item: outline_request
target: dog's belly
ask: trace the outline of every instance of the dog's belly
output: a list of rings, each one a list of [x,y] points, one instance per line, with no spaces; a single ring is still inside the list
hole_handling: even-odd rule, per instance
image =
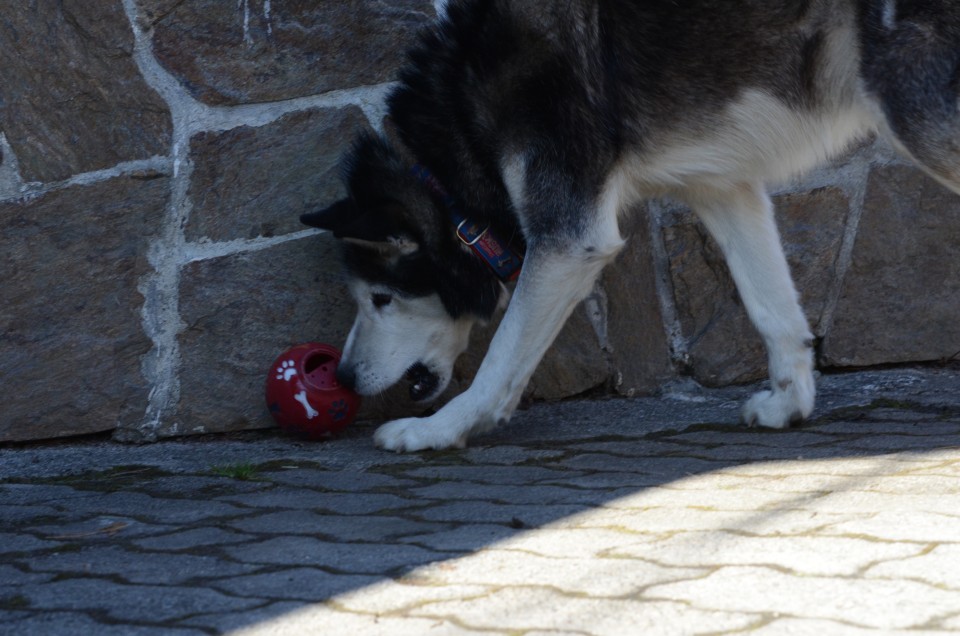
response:
[[[875,127],[875,118],[864,102],[853,102],[821,111],[794,108],[760,90],[746,90],[719,115],[711,115],[683,130],[674,129],[651,141],[642,153],[630,157],[620,168],[628,171],[643,195],[700,187],[727,188],[747,182],[782,182],[810,169],[845,150],[856,139],[863,136]]]

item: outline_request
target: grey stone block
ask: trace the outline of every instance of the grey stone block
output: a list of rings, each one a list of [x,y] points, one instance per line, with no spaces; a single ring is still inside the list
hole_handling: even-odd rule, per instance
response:
[[[153,28],[153,52],[161,64],[176,77],[193,96],[209,104],[231,104],[277,101],[351,87],[374,84],[392,79],[416,30],[434,17],[432,2],[425,0],[405,0],[387,5],[354,0],[334,3],[272,3],[260,0],[245,0],[242,5],[211,0],[194,0],[172,3],[168,0],[137,0],[147,25]]]
[[[0,127],[14,151],[24,181],[59,181],[78,173],[108,168],[120,162],[166,154],[171,140],[172,122],[165,103],[142,79],[133,57],[133,37],[120,0],[109,0],[92,4],[77,0],[32,5],[17,3],[5,7],[3,18],[4,38],[0,53],[4,97],[0,104]]]
[[[833,320],[822,347],[823,363],[835,366],[863,366],[913,361],[948,359],[960,352],[960,252],[960,198],[916,169],[900,166],[876,167],[869,177],[862,216],[849,270],[846,276]]]
[[[694,377],[704,385],[717,386],[760,379],[766,375],[766,354],[761,341],[746,314],[719,247],[692,215],[675,211],[667,220],[664,230],[678,315],[687,344]],[[843,192],[836,188],[823,188],[804,194],[786,195],[775,198],[775,210],[784,250],[800,295],[801,304],[815,333],[822,334],[821,318],[831,291],[850,204]]]
[[[264,391],[268,371],[275,358],[292,345],[312,341],[340,344],[344,341],[353,319],[353,302],[341,279],[339,256],[333,237],[317,236],[284,244],[264,251],[246,253],[189,264],[182,272],[180,306],[186,329],[179,335],[182,359],[180,399],[177,420],[164,423],[159,434],[209,433],[243,429],[276,427],[267,410]]]
[[[161,226],[168,197],[169,181],[165,178],[146,180],[119,178],[93,185],[67,188],[30,201],[0,204],[0,298],[0,393],[13,396],[0,415],[0,441],[39,439],[98,432],[141,421],[146,410],[149,387],[141,372],[141,359],[153,346],[141,327],[143,298],[138,288],[139,279],[148,271],[147,249]]]
[[[188,240],[224,241],[274,236],[306,229],[299,221],[299,215],[325,207],[346,194],[340,180],[340,161],[358,130],[370,129],[361,110],[356,106],[339,109],[300,110],[262,127],[243,126],[226,131],[200,133],[191,139],[190,157],[194,165],[188,195],[194,207],[184,232]]]

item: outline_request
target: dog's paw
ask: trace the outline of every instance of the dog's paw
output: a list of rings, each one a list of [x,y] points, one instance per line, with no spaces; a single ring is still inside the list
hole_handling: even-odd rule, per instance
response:
[[[756,393],[745,404],[742,411],[742,420],[746,425],[751,427],[758,426],[781,429],[800,422],[810,415],[813,409],[814,396],[812,391],[785,391],[767,391]]]
[[[430,449],[439,450],[450,448],[463,448],[465,444],[465,436],[458,431],[435,420],[436,415],[428,418],[408,418],[390,422],[378,428],[374,435],[374,441],[377,447],[397,452],[411,452]]]

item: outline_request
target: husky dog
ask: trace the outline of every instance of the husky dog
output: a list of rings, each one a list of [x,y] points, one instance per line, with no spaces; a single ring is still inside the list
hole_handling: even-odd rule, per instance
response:
[[[489,319],[508,298],[507,282],[522,268],[505,314],[471,387],[431,416],[390,421],[374,433],[378,446],[397,451],[463,446],[469,436],[510,419],[536,366],[575,306],[590,292],[598,275],[624,245],[617,219],[647,197],[669,196],[690,205],[720,246],[747,311],[768,350],[770,388],[748,399],[741,415],[750,426],[785,427],[808,416],[814,407],[813,340],[790,276],[763,183],[784,180],[825,160],[874,130],[947,187],[960,191],[960,2],[954,0],[464,0],[447,5],[445,16],[423,34],[387,103],[397,139],[362,134],[345,162],[346,200],[302,217],[303,223],[330,230],[340,239],[359,312],[347,341],[338,378],[364,395],[375,394],[408,376],[415,401],[433,399],[448,385],[455,359],[465,350],[473,323]]]

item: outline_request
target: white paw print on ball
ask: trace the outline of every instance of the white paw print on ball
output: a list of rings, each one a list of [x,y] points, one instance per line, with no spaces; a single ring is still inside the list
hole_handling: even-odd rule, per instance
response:
[[[288,360],[283,362],[276,370],[277,374],[276,379],[288,381],[297,374],[294,361]]]

